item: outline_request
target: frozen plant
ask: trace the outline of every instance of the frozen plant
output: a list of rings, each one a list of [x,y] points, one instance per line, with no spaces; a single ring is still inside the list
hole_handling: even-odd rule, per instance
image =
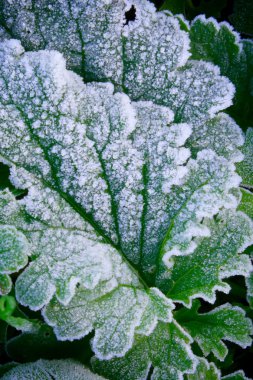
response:
[[[18,272],[14,287],[16,300],[19,304],[41,313],[46,324],[51,326],[59,341],[74,341],[92,333],[91,344],[94,355],[89,363],[93,371],[108,379],[125,379],[180,380],[221,379],[220,370],[203,358],[211,353],[219,360],[223,361],[229,352],[223,340],[234,342],[245,348],[251,344],[252,324],[242,308],[227,303],[204,313],[198,311],[201,299],[214,304],[217,291],[228,293],[231,287],[224,279],[237,275],[246,276],[249,287],[249,303],[252,298],[251,262],[249,255],[243,252],[253,241],[253,223],[242,199],[252,196],[245,190],[241,194],[240,183],[250,185],[252,156],[241,129],[229,114],[236,91],[235,106],[240,105],[240,93],[231,73],[225,73],[198,49],[196,28],[204,28],[212,50],[221,30],[225,30],[240,59],[245,45],[227,24],[219,25],[212,20],[196,19],[191,26],[182,18],[163,12],[156,12],[154,6],[145,0],[132,1],[124,0],[61,0],[15,1],[3,0],[0,5],[2,22],[0,50],[0,160],[10,167],[10,181],[18,189],[29,191],[21,200],[7,188],[0,193],[0,289],[4,300],[12,287],[11,274]],[[43,372],[57,379],[98,379],[79,363],[65,359],[51,362],[41,361],[15,367],[5,373],[3,379],[40,379]],[[41,328],[42,321],[35,322],[13,316],[7,311],[0,310],[1,319],[27,334]],[[125,17],[130,8],[135,10],[135,18],[129,21]],[[197,356],[192,347],[193,342],[198,344],[203,357]],[[245,375],[241,372],[224,378],[236,379]],[[252,45],[248,44],[248,55],[252,54]]]

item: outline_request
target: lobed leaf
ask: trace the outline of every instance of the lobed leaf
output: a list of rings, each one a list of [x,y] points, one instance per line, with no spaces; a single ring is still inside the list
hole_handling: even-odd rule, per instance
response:
[[[239,36],[227,22],[218,23],[215,19],[211,18],[207,19],[203,16],[198,16],[193,21],[190,28],[189,33],[191,41],[191,51],[193,59],[209,61],[219,66],[222,75],[227,76],[235,86],[236,90],[235,98],[233,106],[229,108],[227,112],[238,122],[241,127],[246,128],[252,125],[253,121],[252,114],[253,96],[251,88],[253,64],[253,45],[251,40],[241,40]]]
[[[194,301],[193,309],[182,309],[177,312],[175,317],[180,324],[190,333],[194,340],[198,343],[204,354],[206,357],[211,351],[220,360],[224,360],[228,352],[227,346],[223,343],[223,340],[227,340],[235,343],[244,348],[251,345],[252,341],[250,337],[252,333],[252,323],[250,319],[246,318],[244,310],[238,307],[234,307],[229,304],[223,305],[214,309],[210,312],[203,314],[199,314],[198,310],[200,306],[200,301]]]
[[[169,297],[177,302],[181,302],[187,306],[191,304],[192,299],[200,297],[209,302],[215,303],[215,292],[218,290],[228,293],[230,289],[229,285],[222,280],[231,276],[237,275],[248,276],[252,267],[250,259],[247,254],[238,254],[238,252],[243,252],[246,247],[252,243],[252,222],[244,213],[232,211],[221,212],[216,219],[206,223],[210,231],[210,236],[200,239],[196,249],[190,256],[182,257],[176,257],[172,268],[166,278],[166,290]]]
[[[102,375],[116,380],[124,378],[125,380],[140,379],[146,379],[152,365],[154,368],[150,379],[155,380],[169,379],[174,380],[182,380],[182,373],[189,373],[195,370],[196,360],[191,352],[189,344],[191,340],[184,330],[175,322],[168,324],[159,323],[157,327],[151,335],[147,337],[137,336],[136,340],[132,348],[126,354],[123,358],[116,358],[109,361],[104,361],[98,360],[95,356],[92,360],[92,365],[94,370]]]
[[[194,373],[192,374],[188,374],[187,376],[187,380],[205,380],[219,380],[221,375],[220,372],[213,362],[209,363],[206,359],[202,358],[198,358],[198,364]]]
[[[24,235],[20,232],[14,227],[10,225],[4,225],[0,224],[0,294],[3,295],[7,294],[11,291],[12,283],[11,278],[9,274],[17,272],[22,268],[25,267],[28,262],[28,257],[30,254],[30,248],[29,243]]]

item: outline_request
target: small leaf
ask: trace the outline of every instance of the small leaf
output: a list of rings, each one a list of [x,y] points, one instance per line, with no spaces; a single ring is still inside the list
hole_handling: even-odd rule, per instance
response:
[[[220,372],[213,362],[209,363],[206,359],[202,358],[198,358],[198,364],[194,373],[192,374],[188,374],[187,376],[187,380],[219,380],[221,375]]]
[[[235,32],[229,24],[225,22],[219,23],[212,18],[207,19],[202,15],[193,20],[190,30],[191,50],[193,59],[201,60],[202,59],[213,63],[219,66],[222,75],[227,76],[235,86],[236,90],[235,100],[232,107],[229,108],[228,112],[235,120],[239,125],[245,129],[253,124],[252,110],[253,104],[253,95],[251,86],[253,75],[253,45],[251,40],[240,40],[239,34]]]
[[[215,291],[219,290],[228,293],[230,289],[229,285],[222,280],[230,276],[239,275],[248,276],[252,268],[250,258],[244,254],[238,254],[238,252],[243,252],[246,247],[252,243],[252,222],[247,216],[240,212],[230,211],[225,211],[217,217],[215,221],[207,222],[210,233],[210,237],[205,237],[199,240],[197,249],[189,256],[185,257],[175,257],[173,266],[166,276],[165,271],[165,282],[168,296],[175,301],[184,303],[186,306],[191,305],[191,300],[200,297],[209,302],[214,303],[216,298]]]
[[[200,306],[200,301],[194,301],[192,309],[182,309],[176,313],[176,318],[181,325],[190,333],[192,337],[199,345],[205,356],[212,352],[220,360],[224,360],[228,352],[227,346],[223,343],[223,340],[227,340],[235,343],[244,348],[251,345],[252,341],[249,335],[253,332],[251,320],[246,318],[244,310],[238,307],[234,307],[229,304],[226,304],[214,309],[210,312],[203,314],[199,314],[198,310]]]
[[[18,271],[26,265],[28,261],[28,257],[30,254],[30,249],[29,244],[25,236],[14,227],[6,225],[0,225],[0,294],[4,295],[8,294],[11,290],[12,284],[9,274],[13,273]]]
[[[16,366],[8,371],[2,376],[2,380],[12,380],[16,379],[29,380],[46,380],[50,379],[61,380],[77,380],[81,379],[90,380],[104,380],[101,377],[94,374],[88,369],[81,364],[73,360],[67,359],[65,360],[54,360],[50,361],[46,360],[40,360],[36,362],[32,363],[21,364]]]
[[[240,371],[235,372],[231,374],[227,375],[223,377],[222,376],[222,380],[252,380],[250,379],[249,378],[245,376],[244,372],[240,370]]]

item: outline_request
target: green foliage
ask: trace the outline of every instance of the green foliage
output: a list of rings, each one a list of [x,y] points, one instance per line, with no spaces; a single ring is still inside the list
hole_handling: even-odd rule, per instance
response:
[[[252,267],[249,255],[242,252],[253,243],[252,200],[252,149],[250,128],[245,138],[240,126],[246,128],[252,124],[252,42],[241,40],[228,24],[198,16],[190,25],[181,17],[176,17],[167,12],[156,12],[153,6],[145,0],[129,3],[123,0],[109,1],[78,2],[42,0],[30,3],[2,0],[1,4],[0,55],[0,160],[5,166],[0,167],[3,174],[0,196],[0,286],[1,294],[13,293],[0,299],[0,318],[13,330],[21,331],[20,335],[8,338],[4,326],[2,340],[10,357],[18,362],[73,357],[79,360],[40,361],[2,368],[3,379],[40,379],[52,377],[58,379],[100,378],[85,369],[84,363],[107,379],[197,380],[203,378],[213,380],[221,379],[219,360],[224,360],[228,350],[223,340],[229,340],[244,348],[251,345],[252,324],[242,307],[222,304],[208,312],[198,312],[201,299],[213,304],[217,300],[216,291],[228,293],[231,287],[225,279],[237,275],[247,278],[248,302],[252,304]],[[215,364],[200,356],[208,356],[213,351]],[[244,374],[240,372],[230,375],[231,379],[243,378]],[[240,190],[240,181],[247,189]]]

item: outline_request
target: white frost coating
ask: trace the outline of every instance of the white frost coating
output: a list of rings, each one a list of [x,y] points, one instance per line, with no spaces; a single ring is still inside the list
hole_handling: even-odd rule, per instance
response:
[[[181,186],[187,173],[187,169],[184,165],[190,155],[190,151],[183,146],[191,133],[191,127],[186,124],[169,124],[172,120],[173,114],[165,107],[155,105],[150,102],[138,102],[134,104],[138,116],[137,120],[136,129],[133,136],[134,147],[140,152],[142,152],[144,164],[143,175],[143,180],[144,184],[143,189],[144,208],[142,218],[142,224],[144,224],[144,229],[142,226],[141,247],[141,252],[142,264],[147,271],[152,271],[157,254],[156,250],[159,243],[166,230],[168,223],[168,214],[167,210],[169,201],[169,194],[173,185]]]
[[[19,231],[14,227],[10,225],[3,225],[0,218],[0,295],[6,295],[11,291],[12,283],[11,277],[9,275],[16,272],[25,267],[28,261],[28,257],[31,253],[29,244],[25,236]]]
[[[198,151],[202,149],[211,149],[218,154],[216,155],[222,156],[226,158],[232,162],[238,162],[242,161],[244,156],[239,149],[244,143],[244,135],[241,129],[230,116],[224,113],[220,113],[212,119],[204,123],[193,128],[193,132],[189,140],[190,145],[192,149]]]
[[[223,377],[222,376],[222,380],[228,379],[230,380],[237,379],[237,376],[239,376],[239,380],[241,376],[241,380],[251,380],[250,378],[246,377],[243,371],[242,370],[238,370],[240,371],[237,371],[231,374],[227,375]]]
[[[113,82],[117,88],[128,93],[135,100],[150,100],[170,107],[175,113],[177,122],[186,122],[194,124],[205,122],[217,112],[231,105],[234,89],[230,82],[225,78],[220,76],[218,69],[210,63],[198,61],[189,61],[189,34],[181,30],[177,17],[169,15],[164,12],[155,12],[154,6],[145,0],[134,1],[124,0],[94,0],[91,4],[88,0],[80,1],[55,0],[53,7],[50,3],[48,13],[47,0],[42,1],[47,11],[37,1],[33,6],[27,2],[16,4],[3,0],[3,13],[6,24],[31,49],[43,48],[60,50],[67,59],[68,65],[89,80],[108,80]],[[135,14],[135,20],[126,20],[125,13],[134,8]],[[220,28],[228,28],[227,24],[221,24]],[[237,37],[234,33],[235,43],[237,43]],[[27,31],[25,25],[30,25]]]
[[[160,380],[161,379],[173,379],[177,380],[182,379],[184,373],[188,374],[194,372],[197,364],[197,359],[192,353],[190,345],[192,341],[188,333],[179,326],[177,322],[173,320],[171,323],[159,323],[151,335],[144,337],[137,337],[133,346],[123,358],[116,358],[110,361],[104,360],[102,361],[95,357],[91,359],[92,366],[96,372],[109,378],[117,378],[126,380],[139,379],[146,380],[149,372],[150,366],[153,365],[152,379]]]
[[[237,254],[253,243],[253,228],[251,219],[244,214],[234,210],[224,210],[218,214],[216,221],[212,220],[204,220],[204,224],[210,229],[210,237],[200,239],[196,240],[197,248],[190,256],[184,257],[183,256],[174,258],[173,266],[170,270],[170,277],[167,281],[168,289],[168,295],[173,301],[182,303],[187,307],[191,307],[193,298],[202,298],[208,302],[214,303],[216,299],[215,291],[229,292],[230,287],[227,283],[222,281],[225,278],[236,275],[248,276],[251,270],[252,266],[249,255]]]
[[[227,22],[224,21],[219,23],[217,20],[212,17],[208,18],[205,17],[205,15],[199,15],[191,22],[191,26],[193,27],[195,23],[201,22],[202,24],[206,25],[210,25],[210,24],[215,28],[216,32],[216,33],[220,33],[223,29],[225,29],[232,33],[234,38],[234,44],[236,44],[238,46],[240,53],[242,49],[242,44],[240,43],[241,39],[240,34],[234,30],[233,26]]]
[[[95,329],[95,336],[92,342],[93,349],[99,359],[110,359],[114,357],[122,357],[131,347],[133,343],[135,330],[143,334],[150,334],[155,327],[153,320],[155,318],[165,320],[171,319],[171,310],[174,305],[156,290],[150,296],[143,290],[130,287],[120,286],[117,288],[110,282],[102,282],[100,285],[91,291],[80,288],[69,304],[65,307],[55,300],[46,307],[43,312],[44,317],[47,323],[52,326],[59,340],[68,340],[79,339]],[[150,312],[150,327],[141,332],[137,329],[141,322],[143,314],[151,298],[152,303],[154,295],[156,295],[158,308],[153,308]],[[159,302],[163,305],[164,309],[159,312]]]
[[[235,172],[235,168],[233,163],[228,162],[225,158],[219,157],[211,150],[204,150],[198,153],[196,160],[189,160],[187,167],[188,171],[183,186],[170,195],[170,209],[172,210],[169,231],[165,237],[162,249],[163,262],[170,265],[170,260],[172,256],[184,255],[192,253],[198,245],[191,238],[202,236],[209,236],[209,229],[201,223],[203,218],[212,218],[223,207],[229,209],[236,209],[239,200],[230,193],[231,189],[238,186],[240,182],[240,178]]]
[[[124,85],[129,89],[132,96],[136,99],[144,95],[146,91],[150,89],[152,83],[163,83],[173,70],[184,65],[187,61],[190,55],[189,51],[190,43],[187,33],[181,30],[177,19],[166,15],[162,12],[155,12],[154,6],[142,0],[138,2],[131,2],[136,9],[136,20],[128,23],[123,29],[124,47]],[[138,67],[135,63],[138,62]]]
[[[172,315],[171,311],[175,308],[174,304],[157,288],[150,288],[149,295],[149,301],[143,314],[142,313],[142,318],[136,332],[143,335],[150,335],[154,330],[157,325],[158,320],[165,322],[172,322]]]
[[[0,83],[2,90],[0,113],[5,119],[1,122],[2,132],[5,136],[0,145],[1,153],[4,158],[11,158],[12,162],[17,162],[24,167],[70,197],[88,213],[92,214],[95,220],[116,240],[109,196],[106,182],[102,177],[102,168],[93,143],[86,135],[87,124],[92,115],[99,113],[103,115],[99,94],[94,91],[90,94],[88,90],[79,77],[65,69],[65,61],[59,53],[53,52],[44,52],[28,53],[15,58],[15,66],[12,62],[12,55],[7,53],[8,45],[12,50],[12,44],[18,44],[12,40],[2,44],[5,54],[0,57],[1,63]],[[16,135],[11,134],[9,124],[10,120],[16,126]],[[6,106],[4,101],[9,101],[12,105]],[[108,85],[108,97],[112,89]],[[10,157],[10,147],[13,153]],[[7,123],[3,121],[7,118]]]
[[[20,364],[11,369],[5,373],[2,377],[3,380],[47,380],[52,378],[56,380],[105,380],[105,379],[93,373],[87,368],[82,364],[71,359],[66,359],[62,360],[39,360],[35,362],[31,363]]]
[[[223,342],[223,340],[232,342],[243,348],[250,346],[252,342],[250,335],[253,333],[253,326],[251,321],[249,318],[245,318],[246,312],[241,308],[236,306],[232,306],[228,303],[220,306],[205,314],[200,314],[200,318],[202,315],[204,326],[194,333],[190,330],[191,334],[194,338],[201,348],[205,356],[209,354],[212,351],[217,358],[222,361],[224,360],[228,352],[227,346]],[[210,329],[207,328],[208,318],[210,321]]]

